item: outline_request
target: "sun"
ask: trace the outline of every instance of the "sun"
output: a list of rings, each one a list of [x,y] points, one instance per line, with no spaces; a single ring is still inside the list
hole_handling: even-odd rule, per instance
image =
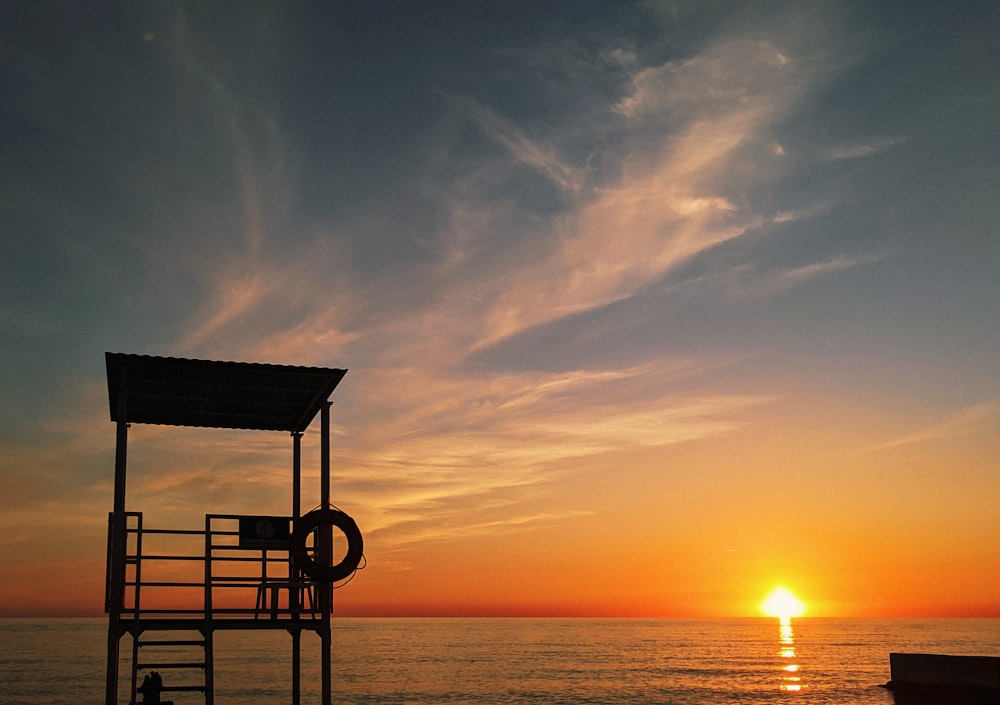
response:
[[[786,620],[803,615],[807,606],[785,587],[780,586],[775,588],[760,604],[761,611],[768,616],[777,617],[782,620]]]

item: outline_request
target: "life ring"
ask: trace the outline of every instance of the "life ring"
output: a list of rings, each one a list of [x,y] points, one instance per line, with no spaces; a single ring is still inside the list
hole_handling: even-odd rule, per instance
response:
[[[354,519],[340,510],[329,508],[313,510],[296,521],[291,539],[291,554],[295,564],[308,577],[321,582],[333,582],[344,579],[354,573],[363,558],[363,540],[362,535]],[[329,566],[318,564],[309,553],[306,544],[308,536],[318,527],[323,525],[333,525],[343,532],[348,542],[347,552],[339,563]]]

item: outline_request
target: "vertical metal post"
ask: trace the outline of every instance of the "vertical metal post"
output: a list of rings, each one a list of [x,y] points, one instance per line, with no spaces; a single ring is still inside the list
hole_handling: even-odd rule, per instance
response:
[[[126,518],[125,514],[128,417],[127,410],[127,393],[125,371],[123,367],[118,390],[118,416],[116,434],[114,501],[109,547],[110,577],[108,613],[109,617],[106,692],[106,705],[116,705],[118,693],[118,680],[121,630],[120,619],[123,606],[124,591],[126,543]]]
[[[292,501],[292,511],[293,519],[298,519],[301,514],[301,448],[302,432],[292,432],[293,444],[293,478]]]
[[[297,521],[301,515],[301,432],[293,432],[293,477],[292,500],[292,515],[293,521]],[[301,679],[301,628],[295,627],[290,630],[292,642],[292,705],[300,705]],[[300,585],[302,581],[302,575],[290,556],[288,569],[290,582],[294,587],[289,590],[289,599],[292,619],[297,622],[301,617],[300,609],[302,591]]]
[[[214,628],[211,624],[207,624],[203,633],[205,654],[205,701],[206,705],[214,705]]]
[[[332,705],[332,636],[331,632],[332,602],[332,584],[323,583],[318,586],[322,620],[320,636],[321,640],[321,659],[322,705]],[[321,407],[321,505],[323,509],[330,509],[330,402],[326,401]],[[320,555],[324,565],[332,565],[332,526],[326,525],[319,530]]]
[[[214,705],[214,631],[213,580],[213,560],[214,538],[212,527],[212,515],[206,515],[205,522],[205,552],[203,614],[204,619],[202,630],[205,654],[205,705]]]
[[[321,505],[323,509],[329,509],[330,505],[330,495],[331,491],[330,482],[330,449],[331,433],[330,429],[331,419],[331,402],[327,401],[321,406]]]
[[[134,581],[132,607],[133,619],[138,620],[141,615],[141,568],[143,525],[142,520],[142,513],[136,514],[135,539],[134,570]],[[141,630],[131,630],[132,646],[132,659],[130,685],[128,701],[130,705],[135,705],[137,696],[139,652],[139,641],[142,634]],[[127,562],[123,572],[127,582],[128,567]],[[126,539],[126,562],[127,560],[127,537]],[[128,533],[126,518],[126,538]]]
[[[136,705],[137,689],[137,682],[138,670],[137,666],[140,656],[139,645],[140,634],[132,634],[132,662],[130,684],[130,694],[128,699],[129,705]]]

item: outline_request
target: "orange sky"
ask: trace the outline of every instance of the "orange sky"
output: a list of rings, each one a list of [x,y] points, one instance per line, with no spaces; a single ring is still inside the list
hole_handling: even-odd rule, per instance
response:
[[[369,6],[256,6],[234,16],[224,5],[116,5],[63,16],[39,7],[0,27],[2,93],[0,247],[0,615],[101,614],[107,513],[112,507],[115,428],[109,420],[104,352],[348,368],[333,407],[333,502],[356,518],[365,536],[367,566],[335,599],[340,615],[429,614],[755,616],[762,597],[782,583],[808,603],[810,616],[1000,616],[1000,237],[998,3],[972,4],[960,13],[944,5],[844,2],[775,4],[618,2],[529,4],[499,21],[472,3],[400,3],[390,18]],[[135,426],[130,431],[128,508],[165,528],[201,528],[205,513],[288,514],[292,444],[286,435]],[[306,509],[317,504],[318,430],[305,435]]]
[[[787,585],[809,604],[809,616],[996,616],[1000,539],[990,510],[998,483],[987,462],[967,462],[966,474],[981,479],[978,486],[948,481],[947,469],[973,442],[985,458],[998,451],[995,436],[877,448],[845,438],[869,439],[870,429],[840,418],[834,433],[786,418],[780,425],[757,424],[705,439],[646,449],[611,450],[550,468],[543,481],[511,487],[506,500],[495,493],[461,498],[451,505],[428,488],[368,471],[350,471],[363,463],[346,437],[335,438],[334,503],[355,516],[365,535],[367,567],[336,595],[338,615],[494,615],[746,616],[758,614],[759,601],[775,584]],[[133,425],[130,435],[129,510],[144,512],[147,525],[197,529],[205,512],[283,514],[290,503],[289,439],[282,433],[197,430]],[[13,510],[23,523],[21,536],[7,542],[8,563],[1,592],[6,614],[98,614],[103,596],[104,507],[111,501],[113,423],[94,421],[102,430],[107,482],[77,500],[76,514]],[[306,435],[306,507],[316,503],[316,422]],[[473,454],[480,450],[472,443],[450,451]],[[163,469],[162,456],[188,471]]]

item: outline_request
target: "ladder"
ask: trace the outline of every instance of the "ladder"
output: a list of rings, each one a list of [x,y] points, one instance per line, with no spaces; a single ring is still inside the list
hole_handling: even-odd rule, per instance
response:
[[[156,671],[163,679],[161,693],[182,692],[199,692],[208,700],[212,678],[212,657],[211,638],[197,632],[179,632],[145,632],[137,638],[133,638],[132,650],[131,689],[130,704],[135,705],[140,694],[139,678],[142,673],[147,676]],[[166,705],[171,701],[161,700],[161,705]]]
[[[213,655],[211,630],[173,624],[165,625],[161,623],[157,627],[148,626],[140,631],[133,632],[129,704],[135,705],[156,700],[143,694],[140,688],[140,676],[150,677],[155,671],[163,681],[158,689],[161,694],[173,692],[200,692],[205,699],[206,705],[212,705]],[[126,532],[133,537],[134,551],[126,551],[126,584],[132,588],[130,609],[138,624],[143,613],[141,602],[143,582],[142,572],[144,555],[143,548],[144,533],[198,535],[198,532],[173,532],[144,529],[142,513],[130,513],[133,523]],[[190,556],[160,555],[157,559],[190,561],[199,559]],[[160,699],[160,705],[170,705],[173,701]]]

